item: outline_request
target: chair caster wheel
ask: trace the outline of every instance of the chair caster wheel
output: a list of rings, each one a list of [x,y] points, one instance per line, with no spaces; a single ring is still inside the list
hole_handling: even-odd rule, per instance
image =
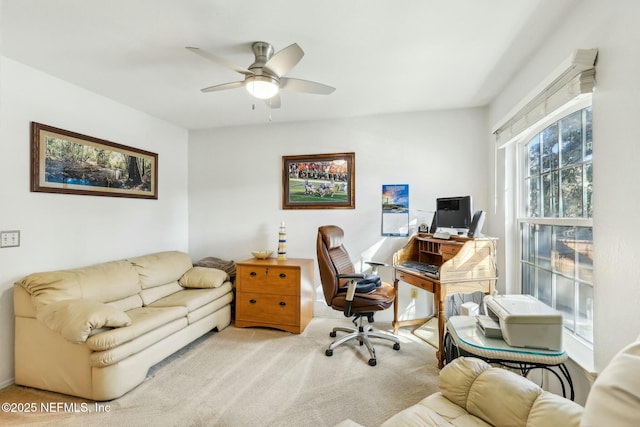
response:
[[[372,358],[373,359],[369,359],[368,364],[371,366],[376,366],[377,362],[376,363],[376,359]]]
[[[328,348],[325,352],[325,355],[330,357],[331,356],[333,355],[333,350],[329,349]]]
[[[333,331],[329,333],[329,336],[333,338],[335,338],[337,335],[335,331]]]
[[[398,343],[394,343],[393,348],[395,350],[400,350],[400,344]]]

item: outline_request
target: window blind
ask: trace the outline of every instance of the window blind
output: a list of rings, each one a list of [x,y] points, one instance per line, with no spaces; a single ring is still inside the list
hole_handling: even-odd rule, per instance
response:
[[[497,147],[501,149],[514,140],[517,136],[569,102],[585,94],[591,93],[595,85],[595,65],[597,54],[597,49],[580,49],[573,52],[571,56],[561,64],[559,68],[544,81],[527,97],[498,125],[494,129]]]

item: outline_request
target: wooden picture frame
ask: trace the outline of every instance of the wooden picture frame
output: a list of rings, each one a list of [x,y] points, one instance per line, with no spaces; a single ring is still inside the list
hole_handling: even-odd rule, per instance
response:
[[[283,156],[282,168],[283,174],[283,198],[282,209],[355,209],[355,153],[350,153],[339,153],[289,156]]]
[[[158,154],[38,123],[31,122],[31,192],[40,192],[154,199],[158,199]]]

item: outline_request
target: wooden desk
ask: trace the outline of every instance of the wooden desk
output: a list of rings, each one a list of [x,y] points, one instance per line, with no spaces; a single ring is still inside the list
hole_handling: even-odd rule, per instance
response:
[[[396,290],[396,298],[394,302],[394,318],[393,322],[394,334],[398,331],[399,327],[411,325],[421,325],[435,316],[438,320],[439,345],[436,354],[439,369],[444,366],[444,351],[443,340],[445,328],[444,305],[445,299],[448,294],[459,293],[469,293],[481,291],[488,295],[494,291],[497,278],[496,261],[496,247],[497,239],[488,237],[480,238],[471,238],[453,237],[449,240],[435,239],[429,234],[419,234],[412,237],[405,247],[395,253],[393,258],[394,274],[394,286]],[[399,297],[398,287],[400,281],[407,283],[432,293],[434,298],[434,315],[426,318],[398,321]],[[409,269],[403,268],[402,264],[408,261],[417,261],[439,266],[439,275],[437,279]]]

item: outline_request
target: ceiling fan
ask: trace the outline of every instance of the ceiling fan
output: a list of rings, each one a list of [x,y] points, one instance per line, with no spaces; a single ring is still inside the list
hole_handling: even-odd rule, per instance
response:
[[[279,90],[288,90],[292,91],[326,95],[335,91],[334,87],[311,81],[288,77],[284,77],[301,59],[304,55],[304,51],[295,43],[274,54],[274,49],[272,45],[266,42],[256,42],[251,45],[256,60],[247,68],[239,66],[211,53],[195,47],[187,47],[187,49],[205,58],[235,71],[245,76],[244,80],[231,82],[212,86],[201,89],[204,93],[236,88],[244,86],[252,96],[264,100],[270,108],[280,108],[281,103],[279,94]]]

